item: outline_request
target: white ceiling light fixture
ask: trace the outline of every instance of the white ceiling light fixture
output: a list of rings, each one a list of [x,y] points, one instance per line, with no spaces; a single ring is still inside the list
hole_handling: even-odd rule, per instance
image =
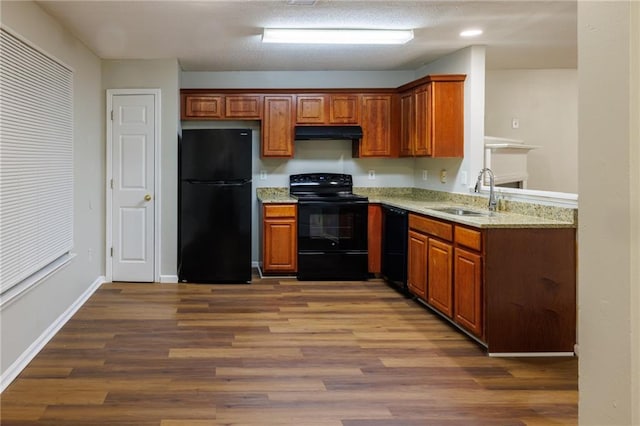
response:
[[[470,29],[468,30],[463,31],[458,34],[462,37],[475,37],[480,35],[484,32],[482,30],[478,29]]]
[[[265,43],[284,43],[307,44],[404,44],[413,39],[413,30],[389,30],[367,29],[304,29],[282,28],[264,28],[262,40]]]

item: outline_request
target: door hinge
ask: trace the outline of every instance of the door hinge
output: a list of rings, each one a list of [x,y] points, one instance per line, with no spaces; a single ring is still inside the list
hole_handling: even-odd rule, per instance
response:
[[[114,113],[112,109],[110,112],[110,117],[112,122],[114,118]]]
[[[113,179],[111,179],[110,182],[110,188],[113,189],[114,187]]]
[[[114,251],[113,247],[111,247],[110,250],[110,256],[113,257]]]

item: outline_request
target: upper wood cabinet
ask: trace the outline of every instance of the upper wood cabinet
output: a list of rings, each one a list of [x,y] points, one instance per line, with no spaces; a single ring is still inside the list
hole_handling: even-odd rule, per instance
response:
[[[182,119],[220,119],[224,118],[224,97],[221,95],[183,95]]]
[[[360,142],[353,142],[353,157],[393,157],[398,155],[398,145],[396,142],[397,134],[396,130],[397,128],[394,113],[397,109],[395,105],[397,98],[394,94],[365,94],[361,96],[361,116],[360,120],[363,132],[363,136]]]
[[[261,118],[261,109],[262,95],[242,94],[237,95],[225,94],[182,94],[182,111],[181,118],[185,120],[194,119],[253,119],[257,120]]]
[[[415,121],[414,106],[413,91],[400,93],[400,131],[399,142],[400,140],[399,153],[402,156],[411,156],[413,151],[413,141],[415,137]]]
[[[359,123],[359,96],[356,94],[331,94],[329,97],[329,124],[347,124],[354,125]]]
[[[262,125],[261,129],[262,135],[261,153],[263,157],[293,157],[294,153],[294,95],[270,95],[264,97],[264,107]]]
[[[262,115],[262,95],[225,95],[225,118],[248,119],[260,119]]]
[[[296,124],[324,124],[327,120],[328,113],[327,115],[328,104],[326,101],[326,96],[322,95],[298,95],[296,98]]]
[[[354,125],[359,124],[359,96],[355,94],[299,94],[296,97],[296,124],[307,125],[305,124],[328,125],[336,125],[345,124]]]
[[[381,157],[392,158],[401,156],[464,157],[464,85],[465,75],[430,75],[395,89],[327,89],[323,91],[304,89],[273,90],[265,89],[255,89],[244,91],[240,89],[181,89],[181,120],[262,120],[262,132],[261,153],[263,157],[294,157],[294,125],[361,125],[363,130],[363,139],[353,142],[353,157]]]
[[[431,75],[401,87],[401,119],[400,156],[464,157],[464,75]]]

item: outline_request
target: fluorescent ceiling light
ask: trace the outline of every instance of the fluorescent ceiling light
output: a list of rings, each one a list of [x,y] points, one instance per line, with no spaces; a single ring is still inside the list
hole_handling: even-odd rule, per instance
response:
[[[469,29],[471,30],[466,30],[461,32],[459,35],[462,37],[473,37],[481,35],[483,32],[482,30],[478,29]]]
[[[413,38],[413,30],[387,30],[365,29],[296,29],[274,28],[264,28],[262,41],[266,43],[287,43],[310,44],[404,44]]]

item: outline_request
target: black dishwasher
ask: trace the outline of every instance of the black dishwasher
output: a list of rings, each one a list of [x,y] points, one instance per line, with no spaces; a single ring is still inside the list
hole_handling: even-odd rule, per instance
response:
[[[399,208],[384,205],[382,206],[383,214],[382,257],[382,275],[385,280],[394,285],[403,291],[407,292],[407,259],[408,237],[408,215],[407,211]]]

